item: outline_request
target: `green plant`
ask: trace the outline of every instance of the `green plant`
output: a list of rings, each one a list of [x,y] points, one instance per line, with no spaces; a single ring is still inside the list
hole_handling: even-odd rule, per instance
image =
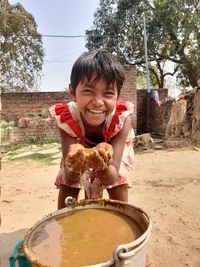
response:
[[[30,142],[32,143],[36,143],[38,139],[36,138],[38,137],[34,136],[30,138]]]
[[[13,121],[8,122],[4,120],[3,119],[0,123],[0,127],[2,131],[3,132],[7,134],[8,136],[12,130],[15,126],[15,122]]]
[[[36,115],[37,114],[32,111],[30,111],[25,114],[29,117],[35,117]]]
[[[42,118],[47,118],[49,113],[48,114],[48,109],[44,108],[42,108],[41,113]]]
[[[15,127],[15,122],[13,121],[8,121],[10,122],[3,120],[1,121],[0,122],[0,128],[2,129],[6,129],[4,130],[8,129],[12,129],[10,128]]]
[[[13,130],[13,129],[15,126],[15,122],[13,121],[8,121],[10,122],[3,120],[1,121],[0,122],[0,130],[2,135],[1,136],[3,140],[0,141],[8,142],[10,138],[10,135]]]

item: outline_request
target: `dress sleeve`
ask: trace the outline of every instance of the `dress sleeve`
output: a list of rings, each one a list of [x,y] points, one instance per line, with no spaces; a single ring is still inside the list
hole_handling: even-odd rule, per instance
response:
[[[70,103],[58,103],[58,104],[51,106],[49,109],[50,116],[55,120],[58,127],[59,128],[66,132],[69,135],[73,137],[78,137],[78,132],[79,134],[80,129],[78,125],[76,120],[73,115],[73,105],[70,105]]]
[[[107,142],[119,132],[123,127],[124,123],[126,119],[129,115],[134,113],[134,107],[133,103],[126,101],[119,101],[118,103],[117,101],[116,109],[114,114],[110,119],[109,117],[108,125],[107,130],[104,135],[105,137],[106,142]]]

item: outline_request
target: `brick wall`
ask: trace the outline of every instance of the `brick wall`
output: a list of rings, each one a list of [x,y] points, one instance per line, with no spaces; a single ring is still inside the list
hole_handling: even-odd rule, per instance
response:
[[[169,114],[170,106],[163,105],[162,104],[160,108],[154,101],[147,97],[147,90],[136,90],[136,70],[134,66],[130,66],[125,68],[125,75],[126,79],[119,99],[122,100],[127,100],[133,103],[135,107],[135,112],[133,116],[133,128],[138,132],[145,132],[146,129],[148,124],[148,132],[164,132],[168,118]],[[1,93],[1,107],[3,114],[1,118],[9,121],[13,121],[13,120],[17,122],[20,118],[27,117],[27,112],[33,112],[41,115],[43,109],[47,109],[52,105],[56,103],[63,102],[67,102],[71,100],[67,92],[28,92],[26,93]],[[42,129],[43,122],[40,122],[37,127],[27,130],[27,135],[25,129],[21,129],[21,135],[20,140],[26,140],[25,136],[29,137],[31,136],[36,137],[40,140],[48,139],[54,139],[53,137],[58,140],[58,132],[54,123],[49,125],[46,128]],[[167,95],[167,90],[159,89],[159,94],[160,100],[164,100]],[[148,120],[146,117],[147,111],[147,99],[149,99],[150,105]],[[17,138],[13,136],[12,139],[17,141]],[[45,137],[45,133],[41,133],[48,130],[49,129]],[[15,132],[20,136],[19,130]],[[52,132],[50,129],[52,126]]]
[[[165,102],[165,98],[166,99],[168,94],[168,90],[166,89],[160,89],[158,90],[159,98],[162,103],[160,106],[154,101],[156,100],[151,99],[150,94],[147,93],[147,90],[137,90],[137,132],[154,132],[161,133],[165,132],[167,122],[169,119],[171,108],[171,103],[173,102]],[[147,106],[149,103],[149,110],[147,110]],[[147,112],[149,113],[147,119]]]
[[[2,141],[6,140],[5,141],[9,140],[10,143],[18,143],[16,144],[23,143],[33,143],[37,142],[38,143],[42,143],[48,141],[59,141],[60,139],[59,131],[54,121],[49,118],[43,118],[38,117],[34,118],[30,118],[28,122],[28,126],[24,128],[25,127],[13,127],[11,131],[7,131],[3,129],[1,132],[1,139]]]
[[[16,121],[20,118],[27,116],[27,112],[34,112],[40,114],[43,108],[47,109],[52,105],[56,103],[63,102],[67,102],[70,100],[70,96],[65,92],[24,92],[22,93],[2,93],[1,96],[2,112],[4,113],[3,118],[7,120],[12,120]],[[136,70],[134,66],[130,67],[125,67],[125,77],[126,77],[123,89],[122,88],[121,94],[119,100],[128,100],[134,103],[135,107],[137,102],[136,85]],[[136,114],[135,117],[135,124],[136,126]]]
[[[28,92],[26,93],[2,93],[1,95],[2,113],[2,119],[9,121],[14,121],[17,123],[20,118],[27,117],[27,113],[33,112],[40,116],[45,108],[47,111],[50,106],[56,103],[63,102],[67,102],[71,99],[67,92]],[[27,140],[28,142],[36,140],[37,141],[43,141],[51,139],[57,140],[59,137],[57,128],[54,122],[44,122],[40,117],[41,121],[36,118],[31,118],[31,124],[26,128],[17,128],[13,130],[9,137],[12,142],[16,142],[21,143]],[[136,103],[137,103],[136,84],[136,72],[135,67],[125,67],[125,75],[126,79],[119,99],[122,100],[127,100],[132,101],[137,110]],[[135,112],[133,119],[133,123],[135,129],[137,126],[137,117]],[[2,135],[2,140],[6,138],[6,131]]]
[[[69,99],[68,93],[64,92],[24,92],[22,93],[2,93],[1,96],[1,105],[2,111],[3,113],[2,118],[9,121],[11,120],[16,121],[21,118],[27,116],[27,112],[33,112],[41,115],[42,109],[47,109],[52,105],[59,102],[67,102]]]
[[[162,89],[164,90],[159,90],[160,99],[164,101],[163,102],[160,107],[154,100],[150,100],[150,112],[147,124],[148,124],[147,131],[153,133],[165,133],[166,127],[170,117],[172,105],[173,101],[169,101],[165,102],[164,100],[166,95],[167,95],[167,90],[166,90]]]
[[[125,77],[126,77],[124,85],[119,98],[120,100],[124,100],[129,101],[133,103],[135,108],[135,112],[133,115],[132,124],[133,122],[133,127],[136,131],[137,127],[137,99],[136,80],[136,70],[135,66],[126,66],[124,67],[125,71]]]

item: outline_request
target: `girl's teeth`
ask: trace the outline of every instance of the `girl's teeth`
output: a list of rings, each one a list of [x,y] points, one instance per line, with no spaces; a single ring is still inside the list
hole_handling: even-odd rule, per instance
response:
[[[103,113],[103,111],[94,110],[90,110],[90,112],[94,113],[99,114]]]

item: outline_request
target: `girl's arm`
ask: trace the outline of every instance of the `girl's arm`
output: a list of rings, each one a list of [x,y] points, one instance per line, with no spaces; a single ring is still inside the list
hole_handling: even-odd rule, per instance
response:
[[[74,138],[70,136],[66,133],[63,130],[59,129],[60,133],[61,143],[62,154],[63,160],[65,159],[69,151],[70,145],[77,143],[77,142],[76,138]]]
[[[69,151],[70,147],[70,145],[75,144],[77,143],[77,139],[70,136],[62,130],[60,129],[59,128],[61,141],[61,146],[62,152],[63,162],[65,162],[65,159]],[[78,182],[76,181],[80,180],[80,172],[76,172],[69,170],[69,169],[65,164],[64,168],[65,172],[65,179],[68,183],[72,182],[70,183]]]
[[[97,176],[98,176],[102,183],[103,184],[106,186],[112,184],[116,183],[115,182],[118,178],[118,173],[120,166],[123,154],[124,148],[127,138],[127,137],[132,126],[131,125],[131,118],[132,117],[128,116],[124,123],[124,125],[120,132],[114,137],[112,139],[109,143],[112,145],[114,153],[113,154],[113,160],[112,164],[108,166],[105,170],[99,171],[94,171],[94,175]]]
[[[124,124],[123,128],[121,130],[116,136],[111,139],[110,143],[112,146],[114,151],[113,158],[113,164],[117,170],[118,171],[120,166],[123,154],[124,149],[128,134],[132,127],[131,122],[131,116],[128,116],[125,121]]]

